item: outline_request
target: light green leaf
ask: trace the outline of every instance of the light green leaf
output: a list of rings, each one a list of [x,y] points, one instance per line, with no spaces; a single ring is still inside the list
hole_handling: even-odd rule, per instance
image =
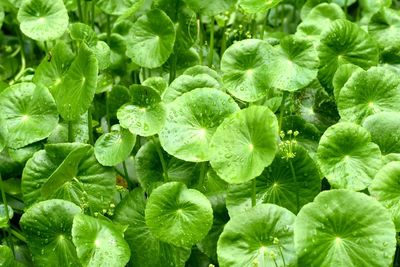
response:
[[[8,219],[13,219],[14,212],[11,206],[8,205],[6,210],[6,206],[4,204],[0,204],[0,228],[5,228],[9,227],[9,222]],[[8,212],[8,218],[7,217],[7,210]]]
[[[83,266],[94,267],[109,267],[107,266],[123,267],[128,263],[131,253],[128,245],[124,239],[123,234],[116,226],[104,219],[98,219],[83,214],[79,214],[74,217],[72,228],[72,240],[76,247],[77,255]]]
[[[8,130],[8,146],[17,149],[40,140],[44,139],[49,136],[58,123],[58,116],[56,106],[53,98],[47,88],[30,83],[19,83],[9,87],[0,94],[0,105],[1,115],[3,118],[2,127],[6,127]]]
[[[4,245],[0,245],[0,266],[13,266],[14,262],[14,256],[12,251],[9,247]]]
[[[22,229],[26,236],[29,248],[32,254],[36,266],[81,266],[77,258],[74,244],[72,243],[71,230],[74,216],[80,213],[81,209],[69,201],[54,199],[38,202],[26,211],[21,218],[20,223]]]
[[[219,1],[211,0],[183,0],[187,5],[197,13],[202,13],[200,14],[211,16],[228,11],[233,8],[236,3],[239,0],[217,0]]]
[[[167,119],[164,127],[159,134],[161,145],[168,153],[180,159],[187,161],[199,162],[209,160],[210,155],[209,146],[210,141],[216,129],[227,116],[240,109],[230,96],[219,90],[201,88],[188,92],[177,98],[168,105],[168,110]]]
[[[346,83],[354,73],[359,72],[364,70],[360,67],[356,65],[352,64],[342,64],[344,65],[340,65],[334,75],[332,83],[333,85],[334,90],[333,91],[336,101],[338,101],[340,92],[343,87],[344,87]]]
[[[354,192],[346,190],[331,190],[320,193],[315,199],[313,203],[308,204],[302,208],[295,221],[294,228],[294,235],[295,245],[298,256],[298,266],[346,266],[350,267],[363,266],[379,267],[391,265],[396,246],[396,233],[395,228],[388,211],[376,200],[362,193]]]
[[[281,0],[261,0],[263,1],[257,0],[239,0],[239,4],[242,9],[246,12],[249,13],[253,13],[264,12],[270,9],[283,1]]]
[[[323,135],[320,140],[317,153],[318,162],[322,172],[334,188],[344,188],[358,191],[364,189],[369,186],[375,174],[382,167],[381,153],[377,144],[371,142],[371,137],[369,132],[360,126],[352,123],[342,122],[334,125],[328,128]]]
[[[101,10],[107,14],[116,16],[121,15],[125,13],[131,9],[129,8],[135,7],[135,9],[139,9],[143,2],[142,0],[98,0],[96,4]]]
[[[160,240],[174,245],[180,247],[189,247],[204,238],[212,226],[213,218],[213,213],[211,205],[209,201],[203,194],[196,190],[187,188],[183,183],[177,182],[170,182],[156,188],[149,197],[145,212],[145,216],[146,224],[152,233]]]
[[[257,106],[250,106],[250,107],[239,111],[226,118],[217,129],[211,141],[210,147],[211,149],[211,157],[210,162],[212,167],[222,179],[230,183],[240,183],[248,181],[260,175],[265,167],[269,166],[272,162],[275,156],[277,150],[278,130],[278,123],[276,117],[267,107]]]
[[[296,257],[293,239],[293,224],[296,216],[286,209],[273,204],[261,204],[231,219],[226,225],[218,241],[217,253],[218,255],[218,261],[221,267],[263,266],[295,266],[296,262]]]

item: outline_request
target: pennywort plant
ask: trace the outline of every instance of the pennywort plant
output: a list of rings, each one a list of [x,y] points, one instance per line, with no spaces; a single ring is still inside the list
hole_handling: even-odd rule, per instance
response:
[[[400,265],[399,231],[400,227],[400,82],[399,74],[400,14],[398,1],[334,0],[1,0],[0,5],[0,266],[101,266],[180,267],[186,266],[257,267],[321,266],[344,267],[384,267]]]

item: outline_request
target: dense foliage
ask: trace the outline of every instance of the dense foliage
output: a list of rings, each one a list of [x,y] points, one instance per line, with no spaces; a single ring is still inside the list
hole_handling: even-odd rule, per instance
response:
[[[375,267],[400,266],[399,232],[400,221],[400,5],[394,0],[96,0],[0,0],[0,7],[0,224],[0,266],[46,266],[231,267],[325,266],[340,267]]]

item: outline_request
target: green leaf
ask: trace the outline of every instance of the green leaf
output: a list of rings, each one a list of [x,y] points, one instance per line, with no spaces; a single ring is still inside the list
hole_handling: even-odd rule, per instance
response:
[[[98,66],[99,70],[103,70],[107,68],[108,68],[111,63],[111,53],[110,48],[107,43],[102,41],[98,41],[95,46],[90,47],[91,50],[94,54],[95,55],[98,62]]]
[[[81,115],[87,111],[94,97],[97,82],[98,64],[96,57],[85,44],[82,44],[78,52],[77,56],[72,63],[68,70],[63,77],[62,80],[52,93],[56,101],[58,110],[60,114],[65,120],[69,121],[78,119],[80,115]]]
[[[218,241],[218,246],[217,250],[218,256],[218,261],[221,267],[260,266],[294,266],[296,263],[296,257],[293,239],[293,224],[296,216],[286,209],[273,204],[261,204],[231,219],[226,225]]]
[[[319,170],[316,164],[311,158],[303,147],[296,145],[293,150],[295,157],[291,159],[287,160],[283,152],[279,151],[271,165],[264,169],[263,173],[256,178],[256,204],[269,203],[278,205],[287,209],[296,214],[301,207],[313,200],[316,195],[320,192],[321,183]],[[237,216],[247,210],[251,209],[252,181],[236,185],[230,185],[227,194],[226,204],[231,217]],[[291,170],[290,161],[293,168],[293,174]]]
[[[129,225],[125,233],[125,239],[128,243],[131,249],[131,255],[130,266],[152,267],[157,266],[170,266],[183,267],[190,254],[190,248],[181,248],[165,242],[162,242],[153,235],[145,223],[145,217],[146,199],[143,191],[140,187],[130,192],[131,193],[125,198],[124,198],[116,208],[113,218],[114,222],[124,225]]]
[[[14,212],[11,206],[8,205],[7,208],[8,213],[8,217],[7,219],[6,207],[4,204],[0,204],[0,228],[5,228],[9,227],[9,223],[8,219],[12,220],[11,219],[13,218]]]
[[[56,106],[53,98],[47,88],[30,83],[19,83],[9,87],[0,94],[0,105],[1,115],[4,120],[1,127],[7,127],[9,133],[8,136],[8,146],[12,148],[19,148],[43,139],[49,136],[58,123],[58,116]]]
[[[34,40],[41,41],[53,40],[62,36],[67,29],[69,20],[67,11],[62,0],[25,0],[19,9],[17,17],[20,24],[20,28],[23,33]]]
[[[71,50],[67,44],[63,41],[58,41],[56,45],[50,50],[51,57],[50,62],[48,57],[44,58],[37,68],[33,77],[33,82],[37,85],[41,85],[49,88],[50,92],[53,92],[54,88],[61,83],[63,77],[66,72],[71,64],[74,58],[73,54]]]
[[[372,141],[378,145],[382,153],[382,155],[386,155],[392,153],[400,153],[400,112],[383,112],[370,116],[365,119],[362,126],[370,132]]]
[[[320,140],[317,153],[318,162],[322,172],[334,188],[344,188],[358,191],[364,189],[369,186],[375,174],[382,167],[381,153],[377,144],[371,142],[371,137],[369,132],[360,126],[352,123],[342,122],[334,125],[328,128],[323,135]]]
[[[0,115],[0,151],[1,153],[6,146],[7,146],[8,138],[9,132],[8,134],[8,129],[7,127],[3,127],[3,125],[6,125],[6,123],[4,119],[3,120],[2,115]]]
[[[320,193],[315,199],[313,203],[308,204],[302,208],[295,221],[294,228],[294,235],[295,245],[298,256],[298,262],[299,266],[368,266],[374,267],[391,265],[396,246],[396,232],[389,213],[378,201],[362,193],[354,192],[346,190],[331,190]]]
[[[175,31],[173,22],[170,19],[164,12],[158,9],[153,9],[140,17],[133,25],[127,39],[127,56],[131,58],[133,62],[140,66],[148,68],[155,68],[160,66],[166,62],[173,50],[175,39]]]
[[[395,161],[389,163],[379,170],[374,179],[369,189],[370,195],[374,197],[384,206],[389,210],[391,214],[396,227],[397,232],[400,228],[400,211],[399,206],[400,200],[400,196],[399,192],[400,186],[399,180],[400,180],[400,161]]]
[[[333,89],[332,82],[333,77],[338,67],[342,64],[351,63],[366,69],[372,66],[376,66],[379,58],[379,52],[376,44],[369,35],[356,24],[343,19],[338,19],[331,23],[329,28],[324,31],[321,35],[320,45],[318,49],[320,62],[318,77],[322,85],[331,91]]]
[[[111,0],[98,0],[96,4],[101,10],[107,14],[116,16],[121,15],[127,12],[131,7],[135,7],[137,9],[141,6],[143,1],[141,0],[125,0],[121,1]]]
[[[64,143],[68,142],[68,134],[69,130],[68,129],[69,125],[71,126],[70,130],[72,133],[72,141],[82,143],[88,143],[89,139],[88,126],[88,116],[87,112],[80,116],[77,120],[69,121],[61,121],[53,130],[51,134],[47,139],[47,143]]]
[[[40,266],[59,266],[63,265],[70,266],[81,266],[76,255],[75,247],[71,240],[71,229],[74,216],[80,213],[81,209],[74,204],[68,201],[55,199],[51,199],[35,204],[25,212],[21,218],[20,223],[22,229],[26,236],[27,241],[34,260],[35,265]]]
[[[214,70],[206,66],[201,65],[197,65],[186,69],[183,73],[185,75],[187,75],[195,77],[199,75],[206,74],[207,74],[213,78],[222,86],[222,80],[219,74]]]
[[[116,226],[106,220],[94,218],[83,214],[79,214],[74,217],[72,228],[72,240],[76,247],[77,255],[83,266],[100,266],[104,267],[108,266],[123,267],[128,263],[131,253],[128,245],[124,239],[123,234]]]
[[[239,0],[239,4],[240,6],[245,12],[253,14],[252,13],[264,12],[270,9],[283,1],[281,0],[268,0],[264,1],[256,0]]]
[[[355,2],[357,1],[355,0],[307,0],[303,6],[301,10],[301,19],[304,21],[308,16],[313,9],[317,6],[325,2],[329,3],[333,3],[341,7],[344,7],[346,2],[348,7],[349,6]],[[360,0],[362,1],[364,0]],[[368,1],[370,0],[366,0]]]
[[[43,199],[42,192],[42,188],[50,179],[53,175],[53,179],[58,178],[64,181],[70,180],[66,182],[53,193],[49,195],[49,198],[65,199],[81,206],[87,205],[93,211],[101,211],[108,208],[113,199],[115,190],[115,174],[111,169],[104,167],[98,163],[94,155],[93,148],[90,148],[84,156],[77,162],[72,161],[76,158],[68,157],[75,149],[89,146],[78,143],[64,143],[62,144],[50,144],[46,146],[45,150],[41,150],[35,153],[32,158],[28,160],[22,174],[22,183],[21,185],[25,204],[28,206]],[[52,187],[48,188],[53,191]]]
[[[400,111],[400,80],[397,75],[386,68],[380,67],[373,67],[366,71],[360,71],[351,76],[349,80],[341,90],[337,103],[340,116],[341,116],[342,120],[359,123],[368,116],[383,111]]]
[[[280,45],[276,47],[277,54],[272,57],[268,63],[271,67],[267,71],[270,81],[269,86],[278,89],[292,92],[298,90],[311,83],[317,76],[319,60],[315,49],[313,43],[305,38],[303,38],[291,35],[285,37],[280,41]]]
[[[164,173],[157,146],[161,145],[153,140],[150,140],[143,145],[136,154],[135,159],[135,168],[139,183],[144,190],[149,193],[164,181]],[[170,155],[163,150],[162,151],[163,158],[165,162],[169,181],[174,181],[181,182],[191,187],[193,181],[199,176],[199,168],[197,168],[195,163],[184,161],[176,158]]]
[[[142,85],[146,86],[151,87],[157,91],[159,95],[162,95],[168,86],[167,82],[164,78],[160,77],[152,77],[148,78],[144,81],[143,81]]]
[[[14,260],[14,256],[12,251],[9,247],[4,245],[0,245],[0,266],[5,266],[5,267],[9,266],[13,266],[13,264],[15,264]]]
[[[359,72],[364,70],[360,67],[356,65],[352,64],[342,64],[344,65],[340,65],[334,75],[332,83],[333,85],[334,90],[333,91],[336,101],[338,101],[340,92],[343,87],[344,87],[346,83],[354,73]]]
[[[223,79],[224,85],[233,96],[241,100],[249,102],[257,101],[267,94],[269,87],[268,75],[267,74],[270,69],[267,68],[266,62],[269,62],[274,52],[273,47],[266,42],[256,39],[247,39],[239,41],[228,47],[228,48],[222,56],[221,63],[221,70],[223,73]]]
[[[95,46],[98,41],[97,35],[96,34],[92,28],[88,25],[87,25],[83,23],[78,22],[70,24],[69,29],[69,33],[71,37],[72,40],[80,41],[84,42],[87,46]]]
[[[166,113],[164,103],[161,102],[160,96],[156,90],[150,87],[139,85],[131,85],[130,89],[132,97],[132,101],[119,108],[117,112],[117,117],[121,126],[128,129],[131,133],[143,136],[150,136],[158,133],[164,125],[166,117]]]
[[[257,106],[250,106],[250,107],[239,111],[226,118],[223,122],[217,129],[211,141],[210,147],[211,149],[211,157],[210,162],[212,167],[222,179],[230,183],[240,183],[248,181],[260,175],[265,167],[269,166],[272,162],[275,156],[277,150],[278,130],[278,123],[276,117],[267,107]]]
[[[199,162],[209,160],[210,155],[209,146],[212,137],[219,124],[229,115],[240,109],[230,96],[218,90],[201,88],[188,92],[177,98],[168,105],[167,119],[164,127],[159,134],[161,145],[168,153],[180,159],[187,161]]]
[[[212,226],[213,217],[213,213],[211,205],[208,199],[198,191],[193,189],[188,189],[183,183],[177,182],[169,182],[155,189],[149,197],[145,212],[145,216],[146,224],[152,233],[160,240],[180,247],[189,247],[204,238]]]
[[[232,9],[238,0],[220,0],[216,1],[212,0],[183,0],[187,5],[197,13],[210,16],[216,15]]]
[[[136,140],[136,136],[132,134],[127,130],[123,128],[118,125],[113,125],[110,133],[106,133],[100,136],[96,141],[94,148],[94,152],[97,159],[102,165],[107,166],[112,166],[122,162],[124,160],[129,156],[135,144]]]

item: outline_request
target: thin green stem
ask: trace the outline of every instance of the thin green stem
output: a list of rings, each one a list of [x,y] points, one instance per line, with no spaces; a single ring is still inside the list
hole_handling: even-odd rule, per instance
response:
[[[126,165],[126,161],[124,160],[122,163],[123,168],[124,172],[125,179],[128,181],[129,181],[129,175],[128,170]]]
[[[214,37],[215,27],[215,22],[214,17],[211,17],[210,32],[209,52],[208,57],[208,66],[211,67],[212,67],[213,63],[214,51],[214,41],[215,35]]]
[[[208,169],[208,163],[207,161],[205,162],[201,162],[200,169],[199,179],[198,186],[199,189],[204,189],[205,179]]]
[[[279,123],[279,131],[283,130],[282,129],[282,125],[283,117],[285,110],[285,104],[288,92],[284,91],[282,97],[282,101],[280,106]]]
[[[348,0],[345,0],[344,3],[344,11],[347,17],[348,7]]]
[[[197,30],[198,38],[197,38],[199,42],[199,61],[200,65],[203,65],[203,41],[204,43],[203,37],[202,24],[201,20],[201,16],[199,13],[197,16]]]
[[[256,18],[256,14],[254,14],[252,15],[251,24],[251,38],[256,38],[257,28]]]
[[[47,41],[42,42],[44,43],[44,46],[46,54],[48,55],[49,51]]]
[[[25,72],[26,66],[26,57],[25,53],[23,37],[21,32],[18,28],[16,32],[17,32],[18,39],[21,49],[21,66],[19,72],[15,75],[14,79],[9,83],[12,84],[13,84],[21,78]]]
[[[26,239],[22,234],[15,230],[11,228],[9,229],[11,234],[20,240],[25,243],[27,243],[27,240]]]
[[[73,142],[73,126],[72,121],[68,121],[68,142],[71,142],[69,143]]]
[[[79,19],[82,23],[83,21],[83,16],[82,7],[81,0],[77,0],[78,14]]]
[[[159,159],[160,159],[163,171],[164,178],[164,182],[168,182],[169,180],[168,174],[168,170],[167,165],[162,152],[160,143],[159,142],[154,136],[153,138],[153,142],[156,148],[157,154],[158,152]]]
[[[107,37],[107,41],[108,45],[110,43],[111,33],[111,28],[110,15],[107,15],[106,18],[106,27]]]
[[[282,249],[280,244],[278,244],[279,253],[280,253],[282,260],[284,266],[286,266],[285,259],[284,258]]]
[[[171,55],[170,59],[169,70],[169,84],[173,83],[172,82],[175,78],[176,74],[176,70],[177,56],[175,52]]]
[[[90,106],[87,113],[88,127],[89,143],[89,144],[94,145],[93,131],[92,118],[91,108]]]
[[[252,190],[251,201],[252,207],[256,206],[256,179],[255,177],[252,181]]]
[[[106,120],[108,132],[110,132],[111,128],[110,112],[109,111],[109,92],[107,91],[105,92],[106,102]]]
[[[293,166],[292,161],[290,158],[289,160],[288,160],[292,176],[294,184],[295,184],[296,188],[296,207],[297,213],[298,213],[300,209],[299,196],[299,192],[297,184],[297,179],[295,171]]]
[[[220,54],[223,55],[224,51],[225,52],[227,44],[226,45],[227,37],[226,31],[227,29],[227,21],[229,20],[225,20],[224,25],[222,32],[221,46],[221,50]]]
[[[0,187],[2,198],[3,203],[5,207],[5,214],[7,222],[8,225],[10,219],[9,214],[7,200],[3,184],[3,182],[1,174],[0,175]]]
[[[93,30],[94,28],[95,14],[95,10],[96,0],[92,0],[91,3],[91,26]]]

